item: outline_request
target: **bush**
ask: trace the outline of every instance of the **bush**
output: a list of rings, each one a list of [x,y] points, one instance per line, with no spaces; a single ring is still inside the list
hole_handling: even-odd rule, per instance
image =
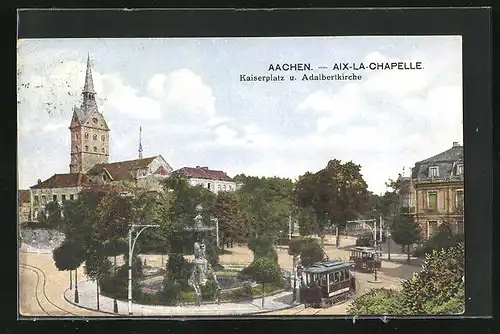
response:
[[[214,300],[217,292],[218,285],[216,281],[215,281],[212,276],[207,282],[205,286],[201,286],[202,298],[204,300]]]
[[[323,260],[324,254],[322,249],[319,243],[316,239],[309,238],[303,239],[302,244],[300,248],[301,252],[301,262],[303,266],[309,266],[315,263]]]
[[[440,225],[437,231],[431,235],[429,239],[425,240],[422,246],[416,248],[414,252],[414,256],[419,257],[423,257],[427,254],[431,254],[434,250],[447,249],[451,247],[454,247],[463,242],[464,242],[464,234],[454,234],[448,224],[444,223]]]
[[[373,289],[366,293],[356,298],[352,304],[349,307],[347,312],[351,315],[402,315],[409,314],[407,309],[406,309],[404,297],[402,293],[391,289],[381,288],[379,289]]]
[[[228,290],[222,290],[221,293],[221,298],[222,300],[231,301],[238,301],[242,300],[251,299],[253,294],[252,293],[252,287],[249,283],[245,283],[242,287],[234,289]]]
[[[274,247],[274,238],[269,236],[256,236],[258,237],[253,237],[249,239],[248,245],[249,249],[254,253],[254,259],[261,258],[268,258],[277,263],[278,261],[278,256],[276,251]]]
[[[160,299],[164,304],[169,305],[175,305],[180,301],[181,297],[181,285],[177,283],[169,283],[164,286],[163,291],[159,292]]]

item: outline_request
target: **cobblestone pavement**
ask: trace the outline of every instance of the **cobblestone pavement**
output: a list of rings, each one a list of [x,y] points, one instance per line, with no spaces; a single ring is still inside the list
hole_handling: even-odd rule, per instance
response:
[[[20,259],[20,273],[20,311],[22,315],[53,316],[113,316],[113,300],[103,296],[100,299],[100,310],[111,313],[96,312],[96,285],[85,276],[83,268],[78,269],[79,291],[80,302],[77,306],[73,304],[74,289],[69,291],[69,272],[59,272],[55,267],[51,254],[41,254],[20,252]],[[191,306],[176,307],[133,305],[134,315],[155,315],[174,316],[207,315],[252,314],[266,311],[272,311],[264,315],[345,315],[350,301],[323,309],[304,308],[303,305],[292,307],[292,299],[291,292],[284,292],[277,295],[266,297],[264,309],[261,308],[261,299],[256,299],[251,302],[237,303],[206,304],[199,307]],[[357,295],[362,294],[370,289],[382,287],[400,289],[400,279],[407,279],[420,269],[417,265],[409,265],[402,260],[398,262],[398,258],[403,258],[402,254],[391,254],[391,262],[383,261],[382,267],[378,274],[378,282],[374,282],[374,274],[355,272],[358,284]],[[220,255],[220,263],[228,267],[241,267],[250,263],[253,259],[252,253],[247,247],[238,246],[228,250],[232,253]],[[349,249],[355,243],[353,238],[342,239],[339,249],[332,245],[335,238],[326,238],[325,243],[325,251],[331,259],[348,259]],[[288,255],[286,247],[278,247],[279,263],[281,267],[288,270],[292,268],[292,257]],[[151,266],[164,267],[168,256],[154,255],[140,255]],[[128,314],[127,302],[118,302],[119,314]],[[122,257],[117,257],[117,264],[121,265],[123,261]],[[89,308],[84,310],[81,306]]]

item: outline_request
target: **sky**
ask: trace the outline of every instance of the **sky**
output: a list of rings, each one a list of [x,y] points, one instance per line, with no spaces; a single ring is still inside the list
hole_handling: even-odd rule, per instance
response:
[[[110,128],[110,162],[138,158],[139,127],[142,127],[143,157],[162,155],[173,168],[203,166],[224,171],[230,176],[242,173],[255,176],[277,176],[295,179],[306,172],[315,172],[325,167],[331,158],[358,163],[370,190],[376,193],[386,192],[386,182],[419,161],[451,148],[454,141],[462,144],[462,42],[459,36],[361,37],[122,39],[61,39],[23,40],[18,42],[18,179],[20,188],[25,189],[58,173],[69,173],[70,153],[70,124],[73,106],[80,106],[87,58],[90,54],[97,102]],[[422,62],[422,70],[333,71],[333,63],[367,63],[374,62]],[[302,81],[302,75],[321,74],[360,74],[363,79],[354,81]],[[313,71],[268,72],[269,64],[310,63]],[[287,79],[279,82],[241,82],[240,75],[282,75]],[[288,80],[289,75],[297,77],[295,81]]]

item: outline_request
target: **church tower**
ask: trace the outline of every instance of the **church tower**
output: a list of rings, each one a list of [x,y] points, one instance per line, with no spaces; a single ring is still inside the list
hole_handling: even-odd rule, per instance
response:
[[[109,129],[103,115],[99,112],[95,98],[96,93],[94,89],[90,59],[88,55],[85,82],[82,93],[82,103],[80,107],[74,107],[71,123],[69,128],[71,133],[71,154],[70,173],[85,173],[95,165],[109,162]]]

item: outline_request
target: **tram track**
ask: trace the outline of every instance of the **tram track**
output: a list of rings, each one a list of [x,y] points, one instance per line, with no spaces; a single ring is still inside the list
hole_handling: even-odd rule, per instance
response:
[[[46,284],[47,278],[44,272],[38,267],[30,264],[20,263],[20,267],[24,269],[35,273],[37,278],[35,289],[35,298],[40,309],[48,316],[62,316],[59,314],[50,314],[55,312],[51,311],[48,311],[46,307],[48,305],[43,306],[42,303],[44,299],[47,302],[52,306],[61,311],[66,315],[78,317],[82,317],[81,316],[69,311],[64,309],[55,303],[47,296],[45,286],[46,288]],[[39,298],[39,289],[40,283],[42,284],[41,289],[42,299]]]

